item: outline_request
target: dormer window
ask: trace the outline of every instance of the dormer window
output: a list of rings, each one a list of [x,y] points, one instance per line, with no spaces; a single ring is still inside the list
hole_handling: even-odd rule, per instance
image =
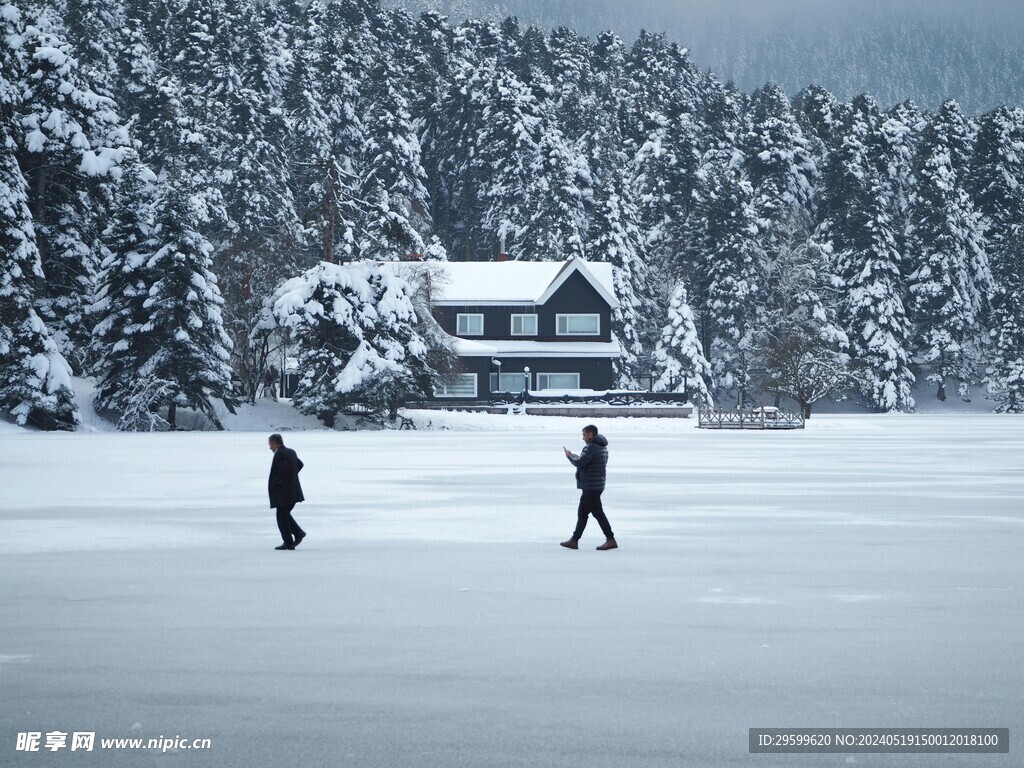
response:
[[[468,336],[479,336],[483,335],[484,329],[484,318],[483,314],[467,314],[459,313],[457,316],[457,335]]]
[[[562,336],[595,336],[600,335],[600,316],[596,314],[557,314],[556,319],[556,334]]]
[[[511,317],[511,336],[536,336],[538,324],[537,314],[513,314]]]

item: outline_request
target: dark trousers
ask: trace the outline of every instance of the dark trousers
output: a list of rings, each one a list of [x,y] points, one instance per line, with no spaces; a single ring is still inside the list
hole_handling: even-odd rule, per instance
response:
[[[294,536],[304,535],[304,533],[292,516],[292,511],[295,505],[291,505],[276,507],[277,522],[284,545],[294,546]]]
[[[578,521],[572,538],[580,539],[588,522],[588,518],[591,514],[598,523],[605,537],[611,540],[614,536],[610,524],[604,512],[601,497],[601,491],[583,490],[581,494],[578,510]]]

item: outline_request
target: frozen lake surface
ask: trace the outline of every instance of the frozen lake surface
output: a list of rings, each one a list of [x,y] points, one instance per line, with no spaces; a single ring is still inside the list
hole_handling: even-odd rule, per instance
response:
[[[455,420],[453,431],[284,433],[303,461],[306,497],[294,514],[310,535],[296,552],[282,552],[265,490],[270,457],[264,433],[36,434],[8,428],[0,442],[0,693],[0,765],[253,766],[580,766],[1007,766],[1021,762],[1024,675],[1024,420],[1015,416],[824,416],[797,433],[702,432],[688,422],[605,421],[611,456],[605,504],[621,549],[596,553],[602,537],[592,521],[577,553],[556,544],[572,531],[578,494],[561,446],[580,446],[577,420],[503,417]],[[1008,755],[749,755],[748,728],[767,727],[1010,727]],[[96,732],[94,751],[16,752],[18,732]],[[209,751],[103,750],[99,738],[210,738]]]

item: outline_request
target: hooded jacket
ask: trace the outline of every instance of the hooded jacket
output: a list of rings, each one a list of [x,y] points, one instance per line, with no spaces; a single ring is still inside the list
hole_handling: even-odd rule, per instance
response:
[[[576,468],[576,480],[577,488],[581,490],[604,491],[606,482],[606,470],[608,459],[608,441],[603,435],[597,434],[582,450],[579,456],[570,456],[569,460]]]

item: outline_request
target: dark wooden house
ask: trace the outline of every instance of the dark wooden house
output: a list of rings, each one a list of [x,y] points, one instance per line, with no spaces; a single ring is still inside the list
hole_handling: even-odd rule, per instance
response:
[[[395,264],[398,273],[413,271],[428,282],[432,312],[443,330],[455,338],[454,345],[462,366],[458,381],[434,393],[437,399],[487,400],[491,392],[607,390],[615,387],[613,363],[621,353],[611,329],[612,312],[617,306],[611,264],[573,259],[563,262],[428,262]]]

